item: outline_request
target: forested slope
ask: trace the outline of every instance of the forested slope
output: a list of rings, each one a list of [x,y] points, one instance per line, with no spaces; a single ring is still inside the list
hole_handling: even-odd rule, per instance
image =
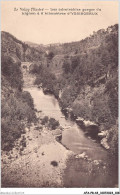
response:
[[[30,71],[36,75],[36,79],[35,84],[42,84],[44,88],[50,92],[54,93],[59,100],[62,109],[72,110],[73,115],[76,117],[81,117],[87,120],[93,121],[99,125],[100,131],[104,131],[108,130],[109,134],[109,143],[113,145],[113,149],[117,155],[118,133],[117,121],[118,119],[118,24],[109,27],[105,30],[101,29],[85,39],[78,42],[61,44],[52,44],[47,48],[47,52],[43,61],[39,64],[35,64],[32,66]]]
[[[2,149],[5,150],[10,150],[14,145],[14,141],[20,137],[22,133],[25,133],[25,128],[27,124],[28,123],[35,122],[36,120],[36,116],[34,110],[33,101],[30,94],[29,93],[22,90],[23,88],[23,76],[21,70],[21,61],[30,61],[36,59],[36,54],[35,52],[33,53],[34,48],[32,49],[22,42],[18,40],[14,37],[8,33],[4,32],[3,31],[1,35],[2,39],[1,60],[1,65],[2,87],[1,91],[2,97],[2,106],[1,104],[2,110],[1,117],[1,131]],[[40,55],[37,55],[38,59],[40,58]],[[32,53],[32,58],[31,56]]]

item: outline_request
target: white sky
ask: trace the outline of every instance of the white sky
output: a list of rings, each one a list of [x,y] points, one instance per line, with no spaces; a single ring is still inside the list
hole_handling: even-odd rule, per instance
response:
[[[75,1],[56,1],[58,2],[52,1],[24,1],[1,1],[1,30],[6,31],[12,34],[17,38],[23,41],[30,41],[36,43],[42,44],[57,43],[62,43],[67,42],[78,41],[90,35],[94,31],[104,28],[106,28],[111,25],[118,23],[118,1],[113,0],[113,1]],[[99,8],[102,10],[98,16],[55,16],[48,15],[32,16],[23,16],[20,11],[15,12],[14,9],[15,7],[19,9],[22,8],[32,8],[30,7],[39,8],[77,8],[81,9],[83,8],[88,9]]]

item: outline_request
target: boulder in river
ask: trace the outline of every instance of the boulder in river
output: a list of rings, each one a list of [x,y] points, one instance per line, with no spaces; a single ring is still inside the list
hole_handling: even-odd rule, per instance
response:
[[[77,117],[76,122],[79,126],[84,127],[84,119],[80,117]]]
[[[88,120],[84,120],[84,123],[85,127],[95,126],[99,126],[97,124],[93,122]]]
[[[84,119],[84,123],[86,134],[87,134],[91,137],[95,139],[99,138],[98,137],[99,130],[99,126],[95,123],[90,121],[85,121]]]
[[[109,133],[107,129],[106,131],[102,131],[99,133],[98,134],[98,135],[101,139],[100,144],[101,142],[101,144],[105,149],[109,149],[111,147],[108,145],[108,141]]]
[[[58,129],[54,130],[53,129],[52,133],[57,141],[61,141],[62,137],[62,130]]]
[[[81,117],[77,117],[76,121],[83,121],[85,120]]]
[[[110,147],[107,142],[107,138],[103,138],[101,141],[101,145],[106,149],[108,150]]]
[[[102,161],[100,160],[95,160],[92,162],[96,165],[102,164]]]
[[[38,85],[38,88],[41,88],[42,87],[42,83]]]
[[[93,126],[95,125],[91,126],[93,125],[86,127],[85,126],[85,131],[86,135],[87,135],[94,139],[98,139],[99,127],[97,126]]]
[[[87,158],[87,156],[85,152],[84,152],[80,154],[78,154],[74,157],[77,159],[83,158],[81,159]]]
[[[85,132],[87,135],[91,137],[96,139],[97,137],[98,139],[99,127],[95,122],[94,122],[87,120],[85,120],[81,117],[77,117],[76,122]]]
[[[106,130],[107,131],[102,131],[99,133],[98,134],[99,137],[101,138],[108,137],[108,131]]]

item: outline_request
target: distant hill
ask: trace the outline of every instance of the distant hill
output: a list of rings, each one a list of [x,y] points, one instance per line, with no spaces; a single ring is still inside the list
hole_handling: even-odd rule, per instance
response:
[[[43,44],[39,44],[28,41],[24,42],[31,47],[38,47],[43,46]]]
[[[86,38],[79,41],[64,43],[63,44],[57,43],[50,44],[46,45],[30,43],[32,47],[44,47],[48,50],[53,52],[55,55],[66,54],[72,55],[76,54],[80,54],[90,50],[91,49],[93,49],[97,47],[103,42],[104,42],[105,38],[110,34],[118,33],[118,24],[114,24],[116,25],[110,26],[106,29],[101,29],[96,32],[93,32],[93,34]]]
[[[97,58],[101,61],[104,61],[101,59],[106,59],[107,64],[107,51],[108,53],[110,52],[111,53],[111,57],[109,55],[108,59],[111,58],[115,61],[114,57],[114,53],[117,53],[117,48],[115,45],[117,46],[118,36],[118,25],[116,24],[112,26],[111,26],[106,29],[101,29],[96,32],[95,32],[90,36],[80,41],[62,44],[51,44],[47,47],[45,48],[45,52],[49,53],[52,52],[53,56],[50,60],[44,57],[43,64],[58,77],[62,74],[64,66],[66,70],[67,69],[71,68],[67,66],[73,66],[73,70],[76,68],[74,64],[78,62],[79,60],[82,64],[82,61],[84,61],[83,64],[84,64],[86,60],[86,64],[83,66],[88,66],[88,68],[94,66],[93,64],[97,64],[100,62],[88,63],[93,59]],[[112,52],[109,50],[113,50],[113,52]],[[74,72],[71,69],[72,73]],[[101,62],[101,63],[105,63],[105,62]],[[100,71],[99,69],[98,67],[98,71]],[[65,66],[67,63],[66,68]],[[101,57],[99,55],[100,53]],[[72,65],[69,64],[73,63],[72,64]],[[69,69],[68,72],[70,72]],[[46,56],[47,58],[47,53]],[[97,55],[96,57],[94,56]]]

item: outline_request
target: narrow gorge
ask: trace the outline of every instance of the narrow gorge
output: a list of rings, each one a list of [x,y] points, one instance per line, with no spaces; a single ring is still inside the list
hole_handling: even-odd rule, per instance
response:
[[[2,156],[1,160],[2,174],[2,187],[80,187],[84,188],[93,187],[118,187],[118,58],[118,50],[117,46],[118,34],[118,24],[109,27],[105,30],[100,30],[92,35],[83,40],[76,42],[46,46],[29,43],[23,43],[8,33],[2,31],[2,126]]]

